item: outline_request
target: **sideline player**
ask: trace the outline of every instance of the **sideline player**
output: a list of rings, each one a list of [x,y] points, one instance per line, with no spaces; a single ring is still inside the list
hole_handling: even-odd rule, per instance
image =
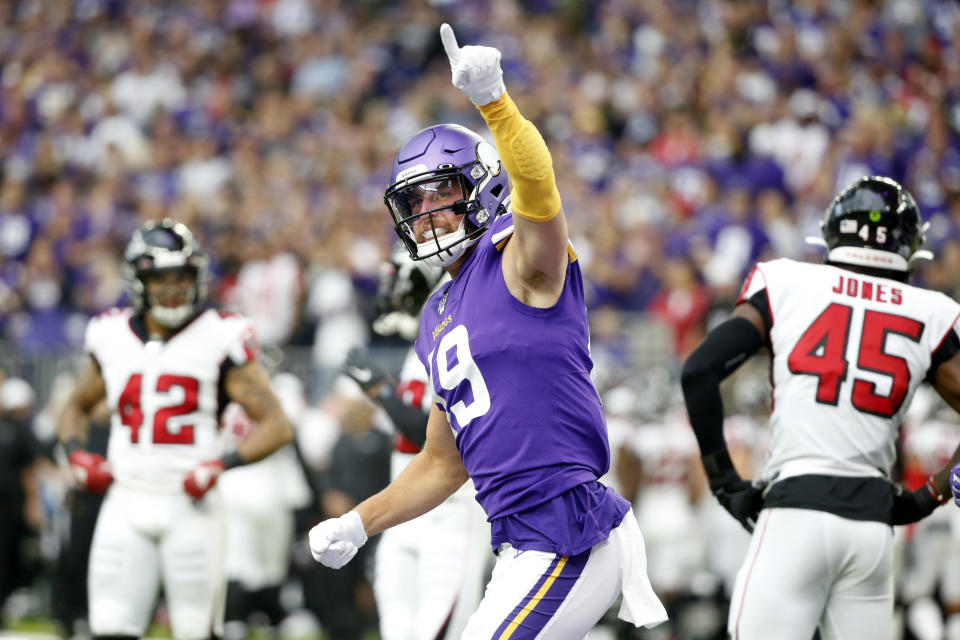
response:
[[[258,347],[251,323],[245,318],[200,308],[205,299],[206,257],[185,225],[167,219],[148,223],[134,233],[125,251],[124,275],[131,292],[133,308],[111,310],[90,320],[84,345],[92,360],[88,373],[81,377],[62,414],[59,433],[78,481],[94,492],[107,492],[94,533],[88,573],[90,626],[95,637],[139,637],[147,630],[162,579],[174,637],[186,640],[223,635],[225,515],[216,482],[219,475],[230,468],[259,460],[291,441],[294,433],[257,359]],[[237,402],[260,426],[231,453],[220,457],[219,413],[229,400]],[[107,458],[83,450],[90,410],[105,398],[112,411]]]
[[[376,549],[374,583],[381,635],[384,640],[430,640],[438,638],[460,638],[467,621],[481,599],[485,562],[490,553],[484,540],[489,534],[482,512],[474,500],[475,491],[471,482],[467,482],[437,508],[417,518],[387,530],[382,535]],[[350,351],[343,369],[387,413],[397,430],[391,461],[391,478],[395,480],[420,450],[425,441],[427,420],[432,405],[427,374],[412,346],[400,370],[398,383],[393,385],[386,370],[366,351],[356,348]],[[411,260],[405,247],[400,242],[382,271],[384,275],[378,298],[383,313],[374,324],[374,331],[395,330],[404,336],[404,327],[412,323],[415,337],[419,314],[426,300],[445,273],[441,268]]]
[[[890,482],[898,429],[918,385],[926,379],[954,409],[960,409],[960,306],[945,295],[906,284],[914,261],[931,255],[919,249],[925,239],[920,214],[912,196],[891,178],[867,176],[844,188],[827,208],[822,225],[826,265],[780,259],[757,264],[746,281],[731,318],[714,328],[683,366],[681,384],[711,489],[721,504],[753,534],[734,589],[727,625],[731,639],[768,638],[774,628],[778,638],[808,640],[818,628],[822,638],[886,638],[891,628],[894,596],[892,575],[893,525],[920,521],[947,499],[950,467],[960,459],[959,447],[951,462],[916,491],[904,491]],[[743,480],[732,466],[722,433],[723,410],[719,382],[764,345],[771,350],[774,393],[769,456],[756,484]]]
[[[628,502],[597,480],[608,470],[610,456],[602,405],[590,377],[589,335],[579,264],[568,243],[567,229],[548,149],[534,125],[522,117],[503,85],[499,50],[482,46],[459,47],[449,25],[441,26],[441,38],[451,64],[454,85],[478,106],[492,133],[496,150],[476,134],[456,125],[439,125],[422,130],[399,149],[385,198],[399,235],[413,258],[445,267],[453,279],[432,295],[422,314],[416,350],[429,374],[433,401],[424,448],[391,485],[343,516],[316,524],[309,536],[313,556],[328,567],[343,567],[370,536],[435,508],[471,477],[488,520],[497,561],[482,601],[468,623],[462,638],[583,638],[622,593],[621,618],[638,625],[654,626],[667,617],[647,578],[643,538]],[[509,190],[513,213],[498,215]]]
[[[286,445],[263,460],[235,469],[221,478],[218,482],[225,506],[227,523],[226,575],[228,580],[225,621],[225,640],[244,639],[250,637],[249,618],[258,611],[267,622],[261,630],[272,636],[287,613],[281,603],[281,590],[289,572],[295,525],[295,510],[311,504],[312,496],[294,446]],[[279,372],[272,377],[270,384],[284,411],[298,432],[307,406],[303,384],[297,376],[288,372]],[[224,409],[221,421],[221,434],[226,442],[228,451],[233,450],[256,430],[256,426],[243,409],[234,401]]]

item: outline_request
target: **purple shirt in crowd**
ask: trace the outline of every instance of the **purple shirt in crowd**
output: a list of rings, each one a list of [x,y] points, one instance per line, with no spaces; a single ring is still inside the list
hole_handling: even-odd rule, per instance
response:
[[[605,539],[630,507],[628,502],[596,480],[609,468],[609,447],[602,405],[592,380],[587,318],[579,263],[574,260],[568,264],[563,292],[554,307],[542,309],[524,305],[509,293],[502,275],[500,250],[512,231],[512,215],[497,218],[453,281],[433,294],[422,313],[416,351],[429,372],[436,403],[447,413],[464,464],[477,489],[477,498],[492,525],[493,548],[509,541],[515,548],[576,555]]]

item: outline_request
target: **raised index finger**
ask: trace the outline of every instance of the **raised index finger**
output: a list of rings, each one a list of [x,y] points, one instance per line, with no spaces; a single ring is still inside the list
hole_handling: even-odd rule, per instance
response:
[[[451,62],[456,62],[460,55],[460,48],[452,28],[449,24],[443,23],[440,30],[441,39],[446,53]]]

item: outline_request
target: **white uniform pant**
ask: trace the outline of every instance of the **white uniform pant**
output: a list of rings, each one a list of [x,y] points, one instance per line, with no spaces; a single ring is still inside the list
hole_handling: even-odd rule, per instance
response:
[[[282,585],[288,574],[294,530],[294,514],[282,504],[260,509],[227,507],[227,525],[226,565],[228,578],[241,584],[246,590],[253,591]]]
[[[960,603],[960,510],[948,507],[935,511],[929,516],[916,524],[907,552],[909,561],[904,568],[900,594],[906,603],[923,597],[933,597],[938,587],[943,601],[948,605]]]
[[[771,508],[762,511],[735,584],[728,622],[729,637],[733,640],[810,640],[818,627],[822,640],[880,640],[891,636],[894,591],[892,577],[893,527],[879,522],[851,520],[817,510],[786,508]]]
[[[622,592],[624,596],[619,617],[640,626],[651,627],[667,619],[666,611],[654,593],[647,577],[644,543],[632,509],[608,538],[578,556],[560,556],[552,553],[518,550],[507,544],[501,546],[493,573],[480,606],[471,618],[462,636],[463,640],[581,640],[591,630]]]
[[[219,493],[215,487],[198,503],[184,493],[170,494],[141,492],[115,484],[108,491],[99,514],[92,542],[88,577],[90,625],[93,635],[118,635],[143,636],[149,624],[162,579],[173,635],[178,640],[209,638],[211,634],[222,635],[225,599],[224,546],[226,540],[224,514]]]
[[[417,518],[387,530],[382,535],[376,551],[374,588],[383,640],[433,640],[437,638],[459,638],[468,619],[480,601],[487,560],[492,557],[489,542],[489,526],[485,523],[482,511],[469,492],[458,492],[431,511]]]

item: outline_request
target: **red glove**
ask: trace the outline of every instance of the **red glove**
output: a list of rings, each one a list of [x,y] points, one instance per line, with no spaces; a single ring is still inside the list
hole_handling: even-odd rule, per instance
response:
[[[212,488],[216,485],[219,475],[225,470],[225,466],[222,460],[218,459],[203,462],[190,471],[184,481],[184,488],[187,494],[199,501]]]
[[[101,455],[79,449],[71,452],[68,459],[73,473],[78,483],[82,485],[88,490],[96,494],[103,494],[114,480],[106,459]]]

